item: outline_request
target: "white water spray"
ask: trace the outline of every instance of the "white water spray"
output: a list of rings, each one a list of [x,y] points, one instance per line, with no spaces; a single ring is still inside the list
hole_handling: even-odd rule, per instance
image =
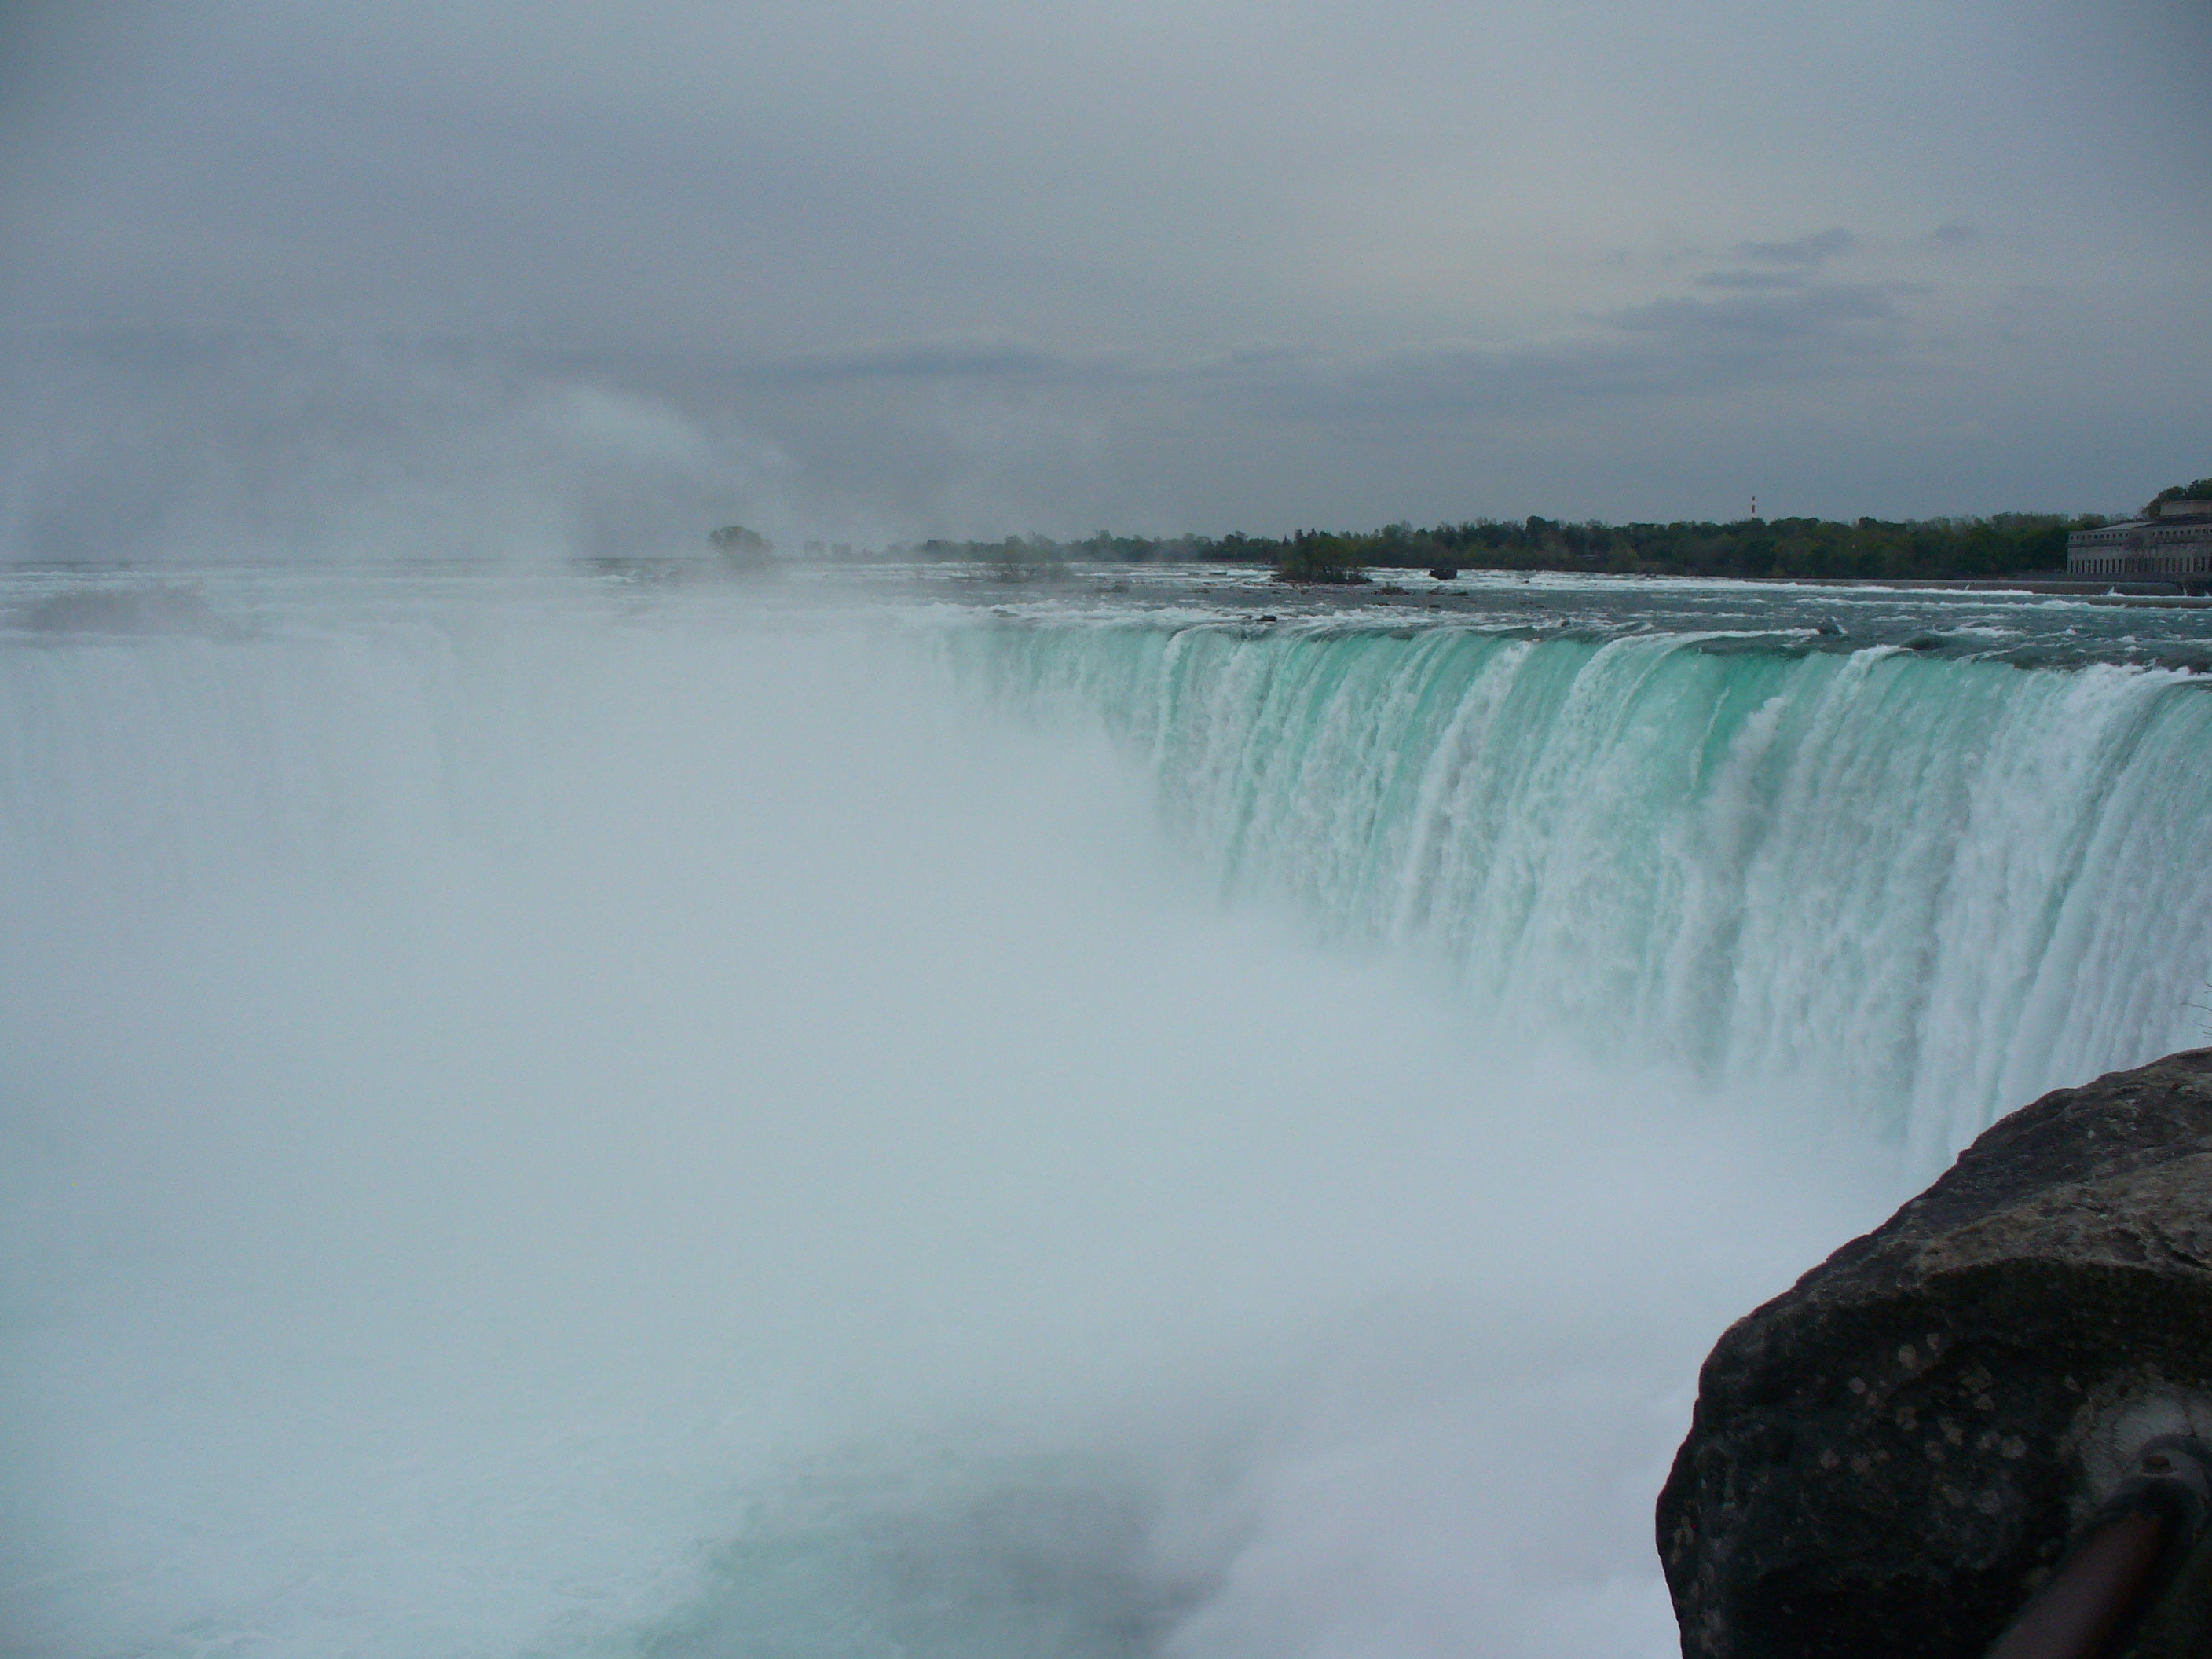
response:
[[[1898,669],[1480,641],[1319,641],[770,616],[715,592],[664,605],[409,578],[320,592],[249,582],[142,632],[19,636],[0,655],[0,1034],[5,1047],[4,1623],[22,1653],[1664,1654],[1674,1644],[1648,1515],[1711,1336],[1897,1195],[1881,1153],[1849,1122],[1850,1055],[1885,1041],[1874,977],[1820,990],[1819,953],[1759,914],[1797,896],[1820,808],[1785,781],[1848,775],[1840,686]],[[1972,805],[2013,730],[1997,708],[1952,732],[1983,745],[1929,784],[1936,734],[1888,744],[1990,853],[1954,867],[1940,915],[2009,918],[2023,870],[2105,874],[2117,808],[2034,850],[2024,790],[2005,829]],[[2176,835],[2148,757],[2187,752],[2197,708],[2146,675],[2047,677],[2108,734],[2089,781]],[[1076,684],[1153,763],[1133,769],[1110,740],[998,720],[945,682],[945,657],[1021,697]],[[2115,1010],[2138,1002],[2161,934],[2064,917],[2086,963],[2113,964]],[[1795,964],[1814,1001],[1791,1022],[1752,998],[1741,963]],[[2063,1027],[2078,1054],[2146,1035],[2115,1012]],[[1190,851],[1231,891],[1294,900],[1224,915],[1183,861]],[[1855,949],[1883,949],[1875,873],[1843,884],[1867,909]],[[1879,817],[1841,793],[1831,863]],[[1316,950],[1299,915],[1399,957]],[[1905,838],[1868,842],[1869,871],[1911,872]],[[2168,883],[2147,900],[2185,920],[2202,890]],[[1434,988],[1433,946],[1476,993]],[[1790,1110],[1737,1084],[1787,1079]]]

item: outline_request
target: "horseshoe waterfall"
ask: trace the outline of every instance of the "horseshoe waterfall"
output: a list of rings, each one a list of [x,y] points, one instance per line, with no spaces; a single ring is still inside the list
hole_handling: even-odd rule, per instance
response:
[[[1170,816],[1227,894],[1279,898],[1310,913],[1329,938],[1424,951],[1451,971],[1474,1012],[1524,1028],[1567,1027],[1589,1051],[1759,1088],[1806,1088],[1830,1106],[1866,1112],[1928,1158],[1948,1158],[1998,1113],[2049,1087],[2163,1052],[2185,1040],[2212,931],[2212,896],[2198,845],[2212,817],[2212,707],[2193,678],[2100,664],[2060,674],[1884,649],[1808,655],[1646,635],[1603,643],[1365,629],[1310,635],[1150,628],[987,633],[959,640],[995,686],[1088,706],[1147,757]]]
[[[401,569],[10,574],[0,605],[0,1645],[18,1655],[1176,1656],[1666,1655],[1676,1642],[1648,1516],[1718,1330],[1883,1213],[1995,1116],[2044,1091],[2202,1040],[2212,960],[2212,723],[2197,614],[1887,599],[1815,633],[1778,599],[1716,587],[1697,616],[1637,620],[1598,579],[1560,588],[1563,620],[1249,605],[1199,594],[970,597],[957,586],[641,583],[615,573]]]

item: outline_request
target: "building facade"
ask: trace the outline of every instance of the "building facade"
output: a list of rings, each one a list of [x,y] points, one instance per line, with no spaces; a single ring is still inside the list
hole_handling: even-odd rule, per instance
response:
[[[2212,500],[2174,500],[2154,503],[2148,517],[2070,533],[2068,539],[2069,576],[2129,578],[2180,578],[2212,576]]]

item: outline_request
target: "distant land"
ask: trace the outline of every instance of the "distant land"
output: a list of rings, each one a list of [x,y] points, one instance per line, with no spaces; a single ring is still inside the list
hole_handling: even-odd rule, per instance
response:
[[[1864,516],[1850,522],[1808,518],[1629,523],[1569,522],[1533,516],[1514,522],[1484,518],[1419,529],[1404,521],[1367,531],[1303,531],[1285,538],[1248,536],[1151,538],[1099,532],[1082,540],[1061,541],[1035,535],[991,541],[932,540],[892,547],[890,556],[1031,566],[1056,562],[1205,562],[1274,565],[1286,574],[1328,581],[1364,568],[1572,571],[1746,578],[1978,579],[2065,574],[2068,534],[2116,522],[2106,515],[2008,513],[1983,517],[1890,521]],[[2158,498],[2212,494],[2212,478],[2162,491]]]
[[[1518,522],[1482,519],[1419,529],[1402,521],[1370,531],[1307,531],[1280,538],[1249,536],[1150,538],[1100,533],[1066,542],[1036,535],[992,541],[931,540],[890,548],[890,556],[1029,565],[1056,562],[1205,562],[1272,565],[1325,580],[1330,569],[1451,568],[1739,577],[1972,578],[2064,573],[2067,534],[2112,522],[2104,515],[2005,514],[1986,518],[1886,521],[1863,517],[1852,524],[1807,518],[1655,523],[1563,522],[1532,516]]]

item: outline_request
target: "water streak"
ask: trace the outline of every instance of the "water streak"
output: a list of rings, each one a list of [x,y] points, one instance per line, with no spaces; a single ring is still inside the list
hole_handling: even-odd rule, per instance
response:
[[[1147,757],[1171,821],[1228,895],[1293,901],[1333,939],[1429,951],[1447,964],[1480,1015],[1509,1029],[1571,1030],[1594,1054],[1676,1065],[1737,1090],[1782,1089],[1871,1116],[1908,1139],[1921,1167],[1944,1158],[1997,1115],[2044,1091],[2183,1046],[2196,1032],[2191,1003],[2212,961],[2212,874],[2195,849],[2212,817],[2212,696],[2195,677],[2101,664],[2057,672],[1875,647],[1848,653],[1755,649],[1681,635],[1578,641],[1466,631],[1150,626],[1009,628],[951,638],[958,670],[1003,698],[1085,709]]]

